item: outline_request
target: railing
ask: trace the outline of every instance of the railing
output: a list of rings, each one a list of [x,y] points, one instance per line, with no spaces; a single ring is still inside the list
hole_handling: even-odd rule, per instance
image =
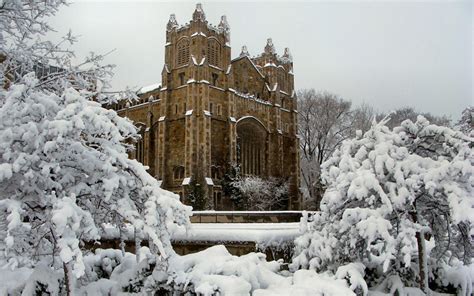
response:
[[[303,211],[194,211],[190,219],[192,223],[282,223],[299,222],[302,216]]]

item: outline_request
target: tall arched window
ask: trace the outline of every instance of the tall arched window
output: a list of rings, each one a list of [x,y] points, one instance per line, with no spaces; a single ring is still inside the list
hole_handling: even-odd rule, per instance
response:
[[[208,45],[207,52],[208,62],[210,65],[219,66],[220,54],[220,46],[217,40],[213,39],[209,39],[208,41]]]
[[[266,164],[266,150],[267,132],[264,126],[257,120],[254,118],[250,117],[239,121],[237,124],[238,158],[241,168],[241,174],[245,176],[253,175],[258,176],[265,176]]]
[[[188,63],[189,59],[189,40],[187,39],[183,39],[178,43],[177,48],[178,53],[177,56],[177,65],[179,66]]]
[[[144,137],[145,125],[141,123],[138,123],[137,126],[139,129],[140,138],[135,144],[135,159],[140,162],[144,164],[144,160],[146,151],[145,152]]]
[[[173,170],[173,176],[175,180],[180,180],[184,178],[185,168],[182,166],[175,166]]]

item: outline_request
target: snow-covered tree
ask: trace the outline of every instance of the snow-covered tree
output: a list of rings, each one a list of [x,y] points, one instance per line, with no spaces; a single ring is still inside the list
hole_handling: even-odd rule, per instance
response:
[[[229,196],[232,201],[237,209],[243,209],[244,205],[242,203],[243,199],[242,198],[240,189],[236,185],[236,181],[240,180],[241,177],[240,172],[240,165],[236,163],[233,163],[229,165],[228,169],[225,173],[221,184],[224,195]]]
[[[470,107],[465,108],[462,113],[461,118],[456,125],[456,127],[464,133],[471,136],[472,138],[474,135],[474,107],[472,106],[468,106]]]
[[[313,208],[319,208],[320,199],[324,191],[320,176],[321,171],[320,166],[339,146],[344,140],[351,136],[351,131],[353,120],[351,112],[351,102],[344,100],[336,95],[328,92],[317,92],[313,89],[305,89],[298,92],[298,132],[300,139],[301,173],[303,184],[307,191],[307,198],[314,204]]]
[[[33,1],[25,0],[2,0],[0,4],[0,87],[7,88],[11,85],[20,82],[25,74],[34,72],[38,81],[35,85],[35,88],[48,90],[60,95],[65,88],[70,87],[83,90],[82,96],[106,103],[126,95],[130,98],[136,98],[133,92],[129,91],[118,93],[118,97],[107,91],[114,66],[109,64],[102,64],[107,54],[96,54],[92,52],[82,60],[77,58],[71,46],[79,40],[70,31],[55,42],[48,40],[47,35],[55,30],[48,23],[48,18],[54,16],[61,6],[68,5],[68,1],[64,0]]]
[[[426,118],[430,123],[435,124],[441,126],[451,126],[451,119],[445,115],[439,116],[426,112],[421,112],[412,108],[414,107],[404,106],[390,112],[389,111],[389,115],[391,119],[386,125],[391,129],[395,127],[400,126],[402,122],[406,120],[410,120],[414,122],[416,121],[418,116],[420,115]],[[387,117],[387,113],[381,113],[377,115],[377,119],[381,120],[386,117]]]
[[[293,262],[293,268],[303,267],[319,270],[334,270],[351,262],[362,262],[379,280],[395,273],[407,283],[417,277],[421,290],[428,291],[428,277],[436,277],[436,270],[445,265],[470,265],[473,257],[471,238],[474,233],[474,151],[469,147],[473,139],[449,128],[430,124],[425,118],[419,116],[415,123],[407,119],[392,131],[386,125],[387,119],[375,124],[363,135],[359,132],[356,138],[346,141],[322,167],[323,177],[328,186],[321,204],[321,212],[313,217],[304,225],[305,233],[296,240],[296,256]]]
[[[284,208],[288,198],[288,184],[284,180],[275,178],[265,179],[254,176],[242,178],[233,182],[233,186],[239,189],[241,199],[240,204],[244,210],[254,210],[258,211],[273,210]]]
[[[61,96],[36,88],[38,81],[31,72],[23,78],[23,84],[12,84],[8,91],[0,90],[0,95],[4,103],[0,109],[0,209],[2,213],[0,220],[1,251],[0,262],[13,268],[26,265],[33,266],[38,262],[46,260],[52,267],[64,267],[68,279],[84,275],[81,245],[84,240],[94,241],[100,238],[102,225],[107,222],[122,228],[126,222],[132,224],[137,232],[148,238],[158,255],[164,258],[173,253],[170,242],[170,234],[175,226],[187,224],[190,209],[181,204],[177,195],[164,191],[137,161],[128,159],[127,152],[128,146],[123,142],[137,138],[137,130],[129,120],[118,116],[115,111],[103,109],[99,103],[88,100],[79,92],[71,88],[66,89]],[[67,289],[72,290],[71,282]]]

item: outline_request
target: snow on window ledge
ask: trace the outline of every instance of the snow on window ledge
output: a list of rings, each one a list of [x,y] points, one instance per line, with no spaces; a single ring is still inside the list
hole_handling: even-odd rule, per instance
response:
[[[191,180],[191,177],[188,177],[184,178],[181,185],[189,185]]]

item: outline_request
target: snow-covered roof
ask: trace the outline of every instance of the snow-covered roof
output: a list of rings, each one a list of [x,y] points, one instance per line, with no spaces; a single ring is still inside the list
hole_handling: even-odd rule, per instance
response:
[[[205,37],[207,37],[207,35],[202,32],[196,32],[192,34],[191,37],[194,37],[199,35]]]
[[[214,185],[212,178],[206,177],[205,180],[207,185],[212,186]]]
[[[161,189],[161,187],[163,181],[161,180],[157,180],[158,185]]]
[[[272,61],[271,63],[267,63],[263,66],[266,67],[276,67],[276,66]]]
[[[156,83],[154,84],[142,87],[137,91],[137,94],[143,94],[157,89],[161,87],[161,85],[160,83]]]
[[[192,55],[193,64],[195,65],[202,66],[204,63],[206,59],[204,56],[199,63],[197,62],[196,58]]]
[[[189,185],[191,181],[191,177],[187,177],[183,179],[182,184],[183,185]]]
[[[248,60],[261,77],[264,78],[264,76],[254,63],[249,56],[241,56],[236,58],[232,60],[231,59],[231,63],[237,62],[238,61],[242,59],[248,59]]]

